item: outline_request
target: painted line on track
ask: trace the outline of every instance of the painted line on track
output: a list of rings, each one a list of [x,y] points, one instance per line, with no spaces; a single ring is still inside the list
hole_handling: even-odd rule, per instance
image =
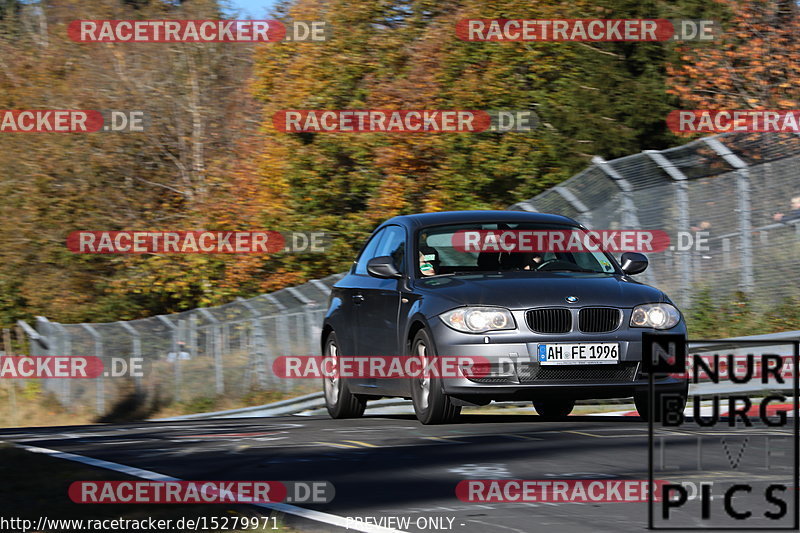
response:
[[[118,472],[138,478],[156,481],[182,481],[181,479],[156,472],[81,455],[40,447],[8,442],[14,446],[28,451]],[[288,514],[311,520],[366,533],[406,533],[402,531],[371,524],[349,521],[345,517],[308,509],[285,503],[254,503],[247,504]]]

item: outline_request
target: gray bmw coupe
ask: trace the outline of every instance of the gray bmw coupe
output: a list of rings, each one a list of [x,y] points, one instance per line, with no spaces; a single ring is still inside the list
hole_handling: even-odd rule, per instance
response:
[[[587,231],[577,221],[563,216],[511,211],[462,211],[398,216],[380,224],[367,241],[346,276],[333,286],[321,336],[323,357],[414,355],[424,359],[445,355],[478,357],[489,362],[487,372],[447,379],[428,376],[404,379],[346,378],[333,375],[323,381],[327,409],[333,418],[361,417],[368,400],[383,397],[411,398],[418,419],[424,424],[454,422],[464,406],[486,405],[492,401],[532,401],[538,414],[552,420],[569,415],[578,399],[633,398],[638,411],[645,418],[649,412],[648,377],[641,367],[643,331],[686,335],[685,321],[666,293],[632,279],[648,267],[644,254],[625,252],[619,261],[604,251],[509,253],[498,251],[470,251],[457,243],[464,232],[503,230]],[[688,383],[682,376],[655,374],[656,398],[669,394],[685,401]]]

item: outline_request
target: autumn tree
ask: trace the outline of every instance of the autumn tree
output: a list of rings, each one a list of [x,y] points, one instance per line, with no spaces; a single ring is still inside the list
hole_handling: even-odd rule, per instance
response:
[[[680,58],[669,70],[669,93],[677,96],[685,106],[701,109],[796,109],[800,100],[800,87],[796,84],[800,76],[800,22],[797,5],[793,0],[714,0],[717,4],[725,6],[732,14],[729,20],[724,21],[724,30],[713,46],[679,48]]]

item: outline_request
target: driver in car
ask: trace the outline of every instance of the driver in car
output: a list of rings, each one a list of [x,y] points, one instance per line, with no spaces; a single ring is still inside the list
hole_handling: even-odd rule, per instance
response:
[[[533,252],[531,253],[524,253],[522,261],[523,266],[523,270],[536,270],[538,266],[542,264],[544,260],[543,254],[539,252]]]

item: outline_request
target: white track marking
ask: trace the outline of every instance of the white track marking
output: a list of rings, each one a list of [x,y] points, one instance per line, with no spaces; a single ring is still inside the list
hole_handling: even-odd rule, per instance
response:
[[[371,524],[366,524],[348,520],[344,517],[312,510],[285,503],[255,503],[250,505],[281,512],[319,522],[366,533],[404,533],[403,531]],[[169,476],[156,472],[81,455],[39,447],[9,442],[13,445],[31,452],[43,454],[58,458],[81,463],[122,473],[139,478],[157,481],[182,481],[181,479]]]

